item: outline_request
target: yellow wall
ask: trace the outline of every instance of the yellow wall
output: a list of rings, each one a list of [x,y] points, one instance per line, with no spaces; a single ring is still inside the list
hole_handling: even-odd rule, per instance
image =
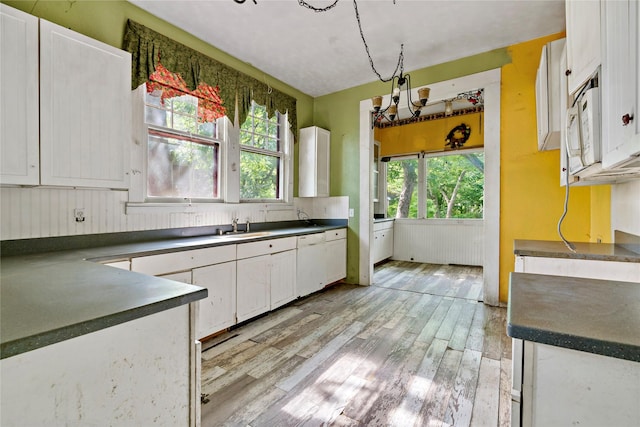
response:
[[[475,148],[482,147],[484,142],[483,123],[483,113],[474,113],[468,115],[445,118],[421,122],[400,126],[395,126],[384,128],[375,128],[374,133],[375,140],[380,142],[380,156],[391,156],[400,154],[443,151],[450,148],[445,146],[445,140],[450,131],[457,126],[463,123],[469,126],[471,130],[469,138],[463,148]]]
[[[506,303],[508,296],[508,277],[514,266],[513,239],[559,240],[556,227],[563,210],[565,189],[559,185],[559,150],[539,152],[537,146],[535,91],[535,78],[542,47],[545,43],[563,37],[565,34],[557,34],[514,45],[509,50],[513,62],[502,67],[501,104],[501,165],[500,272],[500,300]],[[598,237],[606,241],[610,238],[610,193],[609,186],[599,187],[571,187],[568,213],[562,225],[563,234],[570,241],[594,241]]]

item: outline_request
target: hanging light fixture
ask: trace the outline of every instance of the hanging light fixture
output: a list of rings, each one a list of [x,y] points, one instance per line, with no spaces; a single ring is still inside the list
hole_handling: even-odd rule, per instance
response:
[[[394,121],[398,116],[399,106],[402,90],[406,91],[406,96],[407,107],[412,118],[418,118],[421,113],[421,109],[427,104],[430,93],[430,88],[426,87],[418,89],[418,101],[413,101],[411,93],[411,79],[410,74],[404,74],[403,65],[403,45],[401,45],[401,51],[399,61],[400,74],[395,74],[387,81],[391,81],[391,92],[389,104],[386,108],[382,109],[383,96],[374,96],[372,99],[373,111],[373,125],[383,119],[390,121]]]

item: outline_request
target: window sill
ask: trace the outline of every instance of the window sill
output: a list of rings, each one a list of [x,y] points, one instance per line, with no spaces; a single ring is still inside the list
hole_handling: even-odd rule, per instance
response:
[[[236,207],[240,204],[247,206],[253,206],[258,207],[262,210],[286,210],[293,209],[293,204],[282,201],[254,201],[250,202],[246,201],[242,201],[239,203],[227,203],[221,202],[197,203],[143,202],[128,202],[125,206],[125,214],[164,213],[199,213],[221,211],[227,211],[232,207]]]

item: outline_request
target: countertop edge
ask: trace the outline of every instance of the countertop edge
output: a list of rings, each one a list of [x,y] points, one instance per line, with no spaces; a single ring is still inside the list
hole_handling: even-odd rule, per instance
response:
[[[586,260],[640,263],[640,254],[632,251],[628,245],[607,243],[573,242],[576,248],[576,252],[571,251],[560,241],[531,240],[523,239],[514,239],[513,252],[515,256],[522,256]]]
[[[523,327],[507,323],[507,334],[509,337],[574,350],[605,356],[637,362],[640,362],[640,347],[633,345],[600,340],[593,339],[532,328]]]
[[[98,264],[118,259],[192,250],[210,247],[244,243],[325,232],[325,231],[346,228],[347,224],[319,224],[312,227],[295,227],[274,229],[272,235],[247,238],[240,241],[232,239],[228,240],[202,242],[198,241],[203,236],[185,236],[149,242],[128,242],[112,246],[98,246],[94,248],[80,248],[31,254],[16,254],[3,257],[7,259],[21,256],[49,259],[59,258],[57,262],[94,262]],[[207,297],[208,289],[194,286],[192,290],[186,290],[180,294],[146,304],[94,318],[84,319],[72,324],[59,326],[54,329],[46,330],[0,343],[0,360],[103,329],[193,302]],[[176,247],[172,243],[186,240],[192,240],[193,244],[182,244]],[[145,249],[135,249],[140,244],[144,245]],[[90,238],[90,235],[85,235],[81,238]]]
[[[84,335],[164,311],[206,298],[208,293],[207,288],[198,288],[194,286],[195,290],[178,296],[153,303],[78,323],[7,342],[0,344],[0,359],[4,359]]]

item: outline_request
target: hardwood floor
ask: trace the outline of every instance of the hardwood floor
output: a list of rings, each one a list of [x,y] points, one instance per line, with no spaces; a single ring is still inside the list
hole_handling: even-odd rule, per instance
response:
[[[506,309],[486,306],[478,301],[482,285],[482,268],[458,267],[392,261],[375,268],[374,285],[368,287],[340,284],[301,300],[228,332],[205,344],[212,347],[202,353],[202,426],[361,426],[509,426],[510,413],[511,343],[505,332]]]

